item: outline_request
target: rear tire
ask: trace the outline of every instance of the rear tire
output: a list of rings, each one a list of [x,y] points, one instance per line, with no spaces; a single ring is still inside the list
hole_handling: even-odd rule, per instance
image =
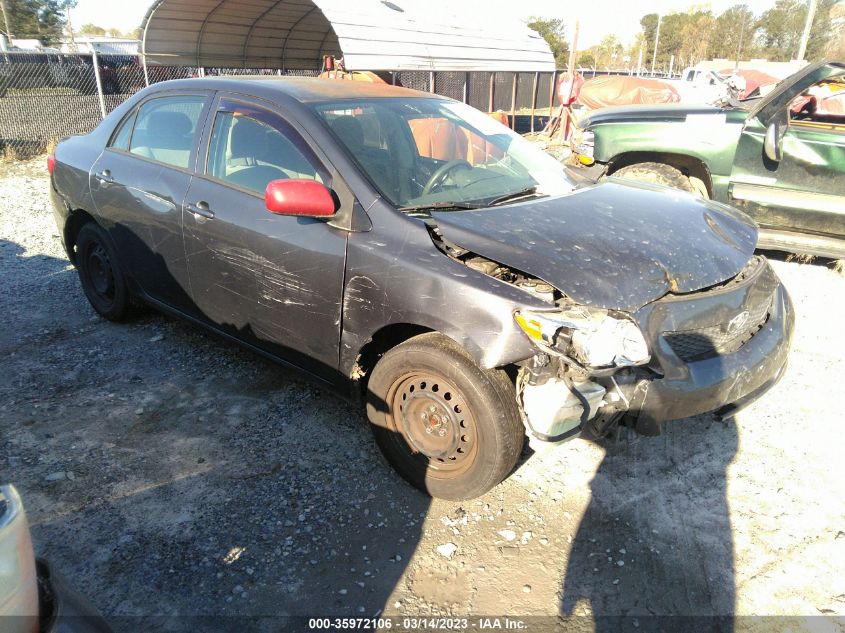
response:
[[[123,321],[129,316],[131,309],[131,296],[120,264],[104,230],[94,222],[89,222],[82,227],[76,237],[76,263],[82,287],[87,299],[97,313],[111,321]]]
[[[451,500],[469,499],[480,496],[504,480],[513,469],[520,455],[524,440],[524,429],[517,408],[514,386],[503,370],[482,370],[456,342],[440,334],[429,333],[414,337],[387,352],[376,365],[368,383],[367,412],[375,438],[385,457],[404,479],[431,496]]]
[[[669,165],[652,162],[645,162],[626,166],[610,174],[612,177],[656,184],[674,188],[693,193],[697,193],[696,189],[688,177],[679,170]]]

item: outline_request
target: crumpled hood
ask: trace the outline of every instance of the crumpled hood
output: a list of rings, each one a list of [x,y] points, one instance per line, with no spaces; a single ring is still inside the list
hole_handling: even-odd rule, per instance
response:
[[[714,285],[737,274],[752,256],[757,240],[757,228],[747,216],[725,205],[703,200],[680,191],[647,184],[609,181],[562,196],[481,210],[431,213],[445,238],[463,248],[546,281],[577,302],[604,308],[633,311],[671,291],[685,293]]]

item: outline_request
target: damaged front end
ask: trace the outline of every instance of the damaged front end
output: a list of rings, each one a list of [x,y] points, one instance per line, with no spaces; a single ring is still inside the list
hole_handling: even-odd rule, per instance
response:
[[[642,400],[649,380],[657,375],[647,367],[652,357],[647,342],[638,325],[625,313],[575,304],[562,298],[559,310],[547,312],[526,311],[516,313],[514,319],[541,352],[521,364],[517,376],[516,393],[528,431],[533,436],[545,442],[561,442],[587,430],[596,437],[606,435],[635,403]]]
[[[451,259],[528,293],[533,300],[513,312],[514,322],[536,349],[536,354],[517,362],[516,397],[529,435],[547,442],[559,442],[583,433],[596,437],[606,436],[623,424],[644,435],[659,435],[665,422],[707,413],[730,415],[762,395],[783,374],[795,320],[788,294],[764,258],[753,255],[757,229],[742,215],[724,206],[638,188],[623,189],[632,198],[642,197],[643,207],[629,212],[614,209],[622,187],[604,185],[551,202],[538,201],[501,208],[453,214],[434,212],[427,224],[435,245]],[[574,199],[607,203],[575,215]]]
[[[549,309],[520,310],[514,313],[514,321],[537,348],[537,354],[517,364],[516,398],[525,427],[530,436],[545,442],[556,443],[571,439],[584,430],[596,437],[608,434],[631,407],[638,407],[647,389],[648,381],[659,375],[649,367],[652,357],[644,335],[630,315],[622,311],[586,306],[575,302],[549,283],[505,265],[480,256],[450,242],[433,223],[428,223],[430,234],[436,246],[450,258],[486,275],[514,286],[547,304]]]
[[[527,311],[515,314],[515,320],[539,350],[537,355],[519,364],[516,392],[529,433],[542,441],[559,442],[583,432],[593,437],[606,436],[623,424],[644,435],[659,435],[665,422],[710,413],[722,418],[732,416],[771,388],[784,373],[794,325],[793,309],[787,293],[764,258],[755,255],[739,273],[717,285],[687,293],[670,293],[632,313],[580,306],[565,298],[558,300],[558,310],[546,312]]]

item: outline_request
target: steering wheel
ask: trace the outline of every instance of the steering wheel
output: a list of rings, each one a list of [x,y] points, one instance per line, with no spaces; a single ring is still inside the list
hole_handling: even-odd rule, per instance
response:
[[[422,191],[422,195],[426,195],[438,188],[444,183],[447,175],[454,170],[458,168],[472,169],[472,165],[465,160],[461,159],[449,161],[440,166],[431,176]]]

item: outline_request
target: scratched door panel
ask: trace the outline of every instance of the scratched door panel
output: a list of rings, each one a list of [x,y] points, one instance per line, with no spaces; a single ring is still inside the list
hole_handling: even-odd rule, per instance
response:
[[[191,304],[181,227],[182,203],[191,178],[189,173],[122,152],[106,150],[94,165],[91,178],[91,190],[100,214],[116,245],[121,262],[133,278],[148,295],[189,313]],[[110,181],[102,180],[101,174],[108,172]]]
[[[783,154],[781,162],[773,162],[766,158],[763,149],[765,127],[756,120],[749,122],[739,143],[731,179],[731,203],[750,213],[762,227],[789,227],[796,230],[841,235],[845,232],[845,164],[841,157],[845,149],[845,130],[815,129],[811,126],[791,122],[783,140]]]
[[[185,211],[184,232],[189,274],[195,304],[210,323],[273,354],[305,366],[319,361],[315,371],[329,375],[337,367],[342,289],[346,250],[346,232],[329,227],[325,221],[269,214],[262,198],[203,177],[195,177],[186,199],[187,203],[207,202],[214,217],[209,219]]]

